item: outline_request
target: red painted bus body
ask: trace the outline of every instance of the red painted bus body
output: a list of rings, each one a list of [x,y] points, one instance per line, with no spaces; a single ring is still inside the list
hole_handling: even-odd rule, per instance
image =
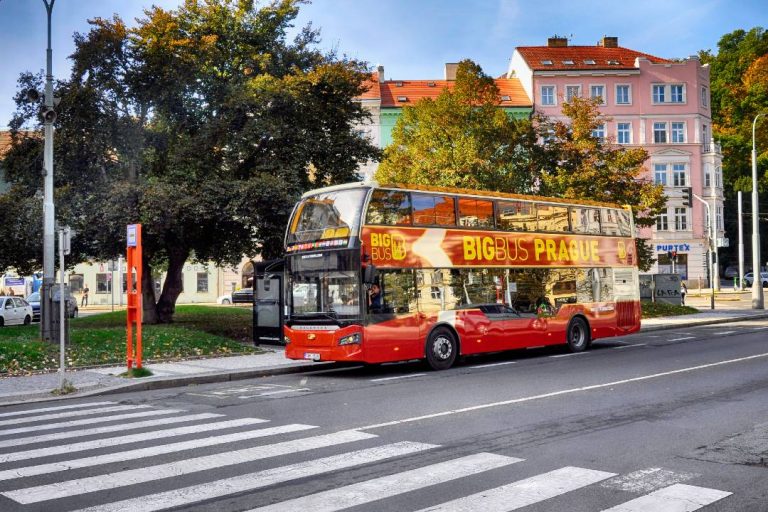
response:
[[[447,368],[460,356],[549,345],[568,344],[574,351],[584,350],[595,339],[624,335],[640,330],[640,309],[636,253],[630,226],[622,231],[610,224],[625,211],[615,206],[532,198],[408,187],[379,187],[359,184],[307,193],[295,210],[287,235],[287,320],[284,328],[287,358],[378,363],[426,358],[435,369]],[[516,211],[510,200],[549,215],[536,226],[577,230],[579,217],[592,216],[601,231],[593,234],[534,230],[517,232],[504,229]],[[398,225],[373,224],[376,199],[387,194],[408,194],[409,210],[404,207],[399,196],[384,205],[396,204],[398,215],[411,215]],[[476,210],[487,209],[485,229],[466,227],[477,215],[470,217],[460,209],[471,200]],[[370,285],[375,281],[383,290],[383,308],[367,304]],[[441,225],[416,225],[420,215],[439,215],[440,207],[447,219],[435,218]],[[358,208],[346,204],[345,191],[351,191],[352,201],[365,201]],[[426,199],[434,198],[434,209],[421,207]],[[556,207],[564,212],[558,221],[552,221]],[[332,219],[328,227],[315,219]]]

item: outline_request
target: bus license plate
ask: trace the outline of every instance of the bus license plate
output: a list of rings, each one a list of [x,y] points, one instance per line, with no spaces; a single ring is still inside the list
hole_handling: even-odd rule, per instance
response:
[[[316,361],[320,361],[321,358],[319,353],[304,352],[304,359]]]

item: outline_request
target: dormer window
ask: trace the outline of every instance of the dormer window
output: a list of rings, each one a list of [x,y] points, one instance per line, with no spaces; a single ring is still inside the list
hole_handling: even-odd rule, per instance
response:
[[[398,96],[397,99],[398,102],[407,102],[408,100],[407,96]]]
[[[607,60],[607,64],[610,65],[620,65],[620,63],[618,60],[612,59],[611,60]]]
[[[432,81],[428,82],[427,81],[427,86],[430,87],[435,87],[436,85],[436,83]]]
[[[546,59],[541,61],[541,64],[547,66],[551,66],[553,65],[553,61],[552,60]]]
[[[584,64],[589,65],[596,65],[596,61],[592,59],[585,59],[584,62]]]
[[[403,87],[403,85],[404,85],[402,81],[397,81],[396,83],[395,81],[395,86],[398,87]]]
[[[508,95],[502,95],[501,97],[501,101],[511,101],[511,97]]]
[[[563,65],[574,65],[574,61],[569,59],[562,61]]]

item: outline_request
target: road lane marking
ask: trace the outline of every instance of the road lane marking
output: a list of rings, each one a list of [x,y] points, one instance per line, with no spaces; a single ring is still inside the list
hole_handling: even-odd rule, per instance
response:
[[[739,331],[724,331],[722,332],[716,332],[712,335],[721,336],[732,334],[737,332]]]
[[[648,344],[642,343],[638,344],[632,344],[616,347],[612,347],[615,349],[624,349],[629,348],[646,346]]]
[[[397,425],[470,412],[492,408],[511,405],[549,398],[610,387],[625,384],[644,381],[659,378],[737,363],[768,357],[768,352],[755,355],[689,367],[621,380],[562,390],[536,395],[460,408],[443,411],[435,413],[381,423],[358,427],[357,430],[367,430]]]
[[[198,414],[158,419],[126,424],[119,424],[96,428],[75,430],[41,435],[18,438],[0,441],[0,448],[30,444],[34,444],[57,440],[88,436],[106,433],[121,432],[143,428],[210,419],[223,417],[225,415],[210,413],[201,413]]]
[[[149,405],[116,405],[118,406],[102,407],[84,410],[80,410],[47,414],[11,419],[0,421],[0,426],[12,425],[53,420],[76,416],[82,416],[100,414],[111,412],[118,412],[139,409],[150,409]]]
[[[687,340],[691,339],[695,339],[695,336],[686,336],[688,337],[684,337],[669,339],[667,341],[671,342]]]
[[[273,505],[253,509],[247,512],[291,512],[302,510],[317,512],[334,512],[450,481],[520,462],[525,460],[488,453],[480,453],[472,455],[357,483],[334,489],[277,503]]]
[[[423,376],[427,375],[424,373],[413,373],[415,374],[410,374],[398,376],[382,378],[372,379],[369,381],[374,382],[379,382],[395,380],[400,379],[404,379],[422,376]]]
[[[0,481],[18,478],[54,473],[73,469],[90,467],[117,462],[127,461],[200,448],[220,445],[230,443],[288,433],[309,430],[317,427],[309,425],[293,424],[282,426],[253,430],[186,441],[118,452],[111,452],[106,454],[51,463],[22,467],[8,470],[0,471]]]
[[[180,477],[188,474],[240,464],[268,458],[297,453],[325,447],[370,439],[378,436],[353,430],[348,430],[318,436],[244,449],[191,458],[153,466],[144,467],[49,484],[1,492],[4,496],[22,504],[30,504],[138,484],[167,478]],[[20,468],[12,471],[20,472],[27,468]],[[62,464],[71,466],[71,460]],[[133,507],[122,509],[136,511]],[[130,452],[126,453],[131,461]]]
[[[498,366],[505,365],[516,364],[516,361],[508,361],[504,362],[501,362],[485,364],[469,366],[469,368],[485,368]]]
[[[311,477],[331,472],[420,452],[438,447],[438,445],[408,442],[390,444],[270,469],[202,484],[91,507],[78,512],[123,512],[127,510],[134,512],[152,512],[169,508],[192,504],[201,501],[254,490],[297,479]]]
[[[692,512],[731,495],[733,493],[718,490],[681,484],[675,484],[603,511],[604,512],[644,512],[654,510],[673,510],[677,512]]]
[[[149,410],[136,413],[130,413],[108,416],[100,416],[92,418],[55,423],[16,428],[5,430],[0,430],[0,436],[31,432],[38,432],[44,430],[48,430],[93,424],[104,423],[115,421],[145,417],[149,417],[173,414],[184,411],[173,409],[162,409],[160,410]]]
[[[583,355],[588,354],[588,352],[576,352],[575,353],[571,353],[555,355],[548,356],[551,358],[558,358],[574,356]]]
[[[114,405],[115,402],[108,401],[104,402],[98,402],[79,404],[68,405],[42,408],[25,410],[6,413],[1,413],[0,418],[25,415],[28,414],[34,414],[42,412],[48,412],[62,410],[110,405]]]
[[[252,418],[239,418],[232,420],[174,428],[130,435],[126,435],[76,443],[59,445],[36,449],[5,453],[0,455],[0,463],[44,457],[53,455],[83,451],[163,439],[179,436],[220,430],[263,423],[267,420]]]
[[[653,468],[648,468],[617,476],[602,483],[601,486],[610,489],[619,490],[638,494],[650,492],[699,477],[701,474],[681,472],[675,472],[661,468],[657,467]]]
[[[452,512],[471,512],[479,510],[486,512],[505,512],[518,509],[533,504],[567,493],[612,477],[617,474],[575,467],[565,467],[546,473],[443,503],[439,505],[423,509],[417,512],[439,511]]]

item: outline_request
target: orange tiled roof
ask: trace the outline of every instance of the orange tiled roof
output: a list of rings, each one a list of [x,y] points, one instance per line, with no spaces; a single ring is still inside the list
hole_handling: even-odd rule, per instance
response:
[[[366,91],[357,99],[365,100],[374,99],[380,99],[381,95],[380,90],[379,76],[378,72],[373,72],[368,80],[363,85],[367,87]]]
[[[10,131],[0,131],[0,158],[2,158],[11,146],[11,136]]]
[[[401,107],[405,105],[411,105],[419,100],[426,98],[436,98],[447,86],[450,90],[455,85],[455,81],[437,80],[389,80],[380,84],[381,102],[381,107]],[[519,80],[515,78],[509,79],[495,79],[501,99],[499,106],[506,107],[530,107],[531,103]],[[407,98],[402,102],[397,98]]]
[[[551,47],[546,46],[529,46],[516,48],[527,63],[534,71],[557,70],[597,70],[620,69],[635,69],[635,59],[639,57],[648,59],[653,63],[671,63],[672,61],[622,47],[582,46]],[[543,64],[543,61],[551,61],[552,65]],[[572,61],[574,64],[564,64],[564,61]],[[593,60],[594,64],[588,62]]]

